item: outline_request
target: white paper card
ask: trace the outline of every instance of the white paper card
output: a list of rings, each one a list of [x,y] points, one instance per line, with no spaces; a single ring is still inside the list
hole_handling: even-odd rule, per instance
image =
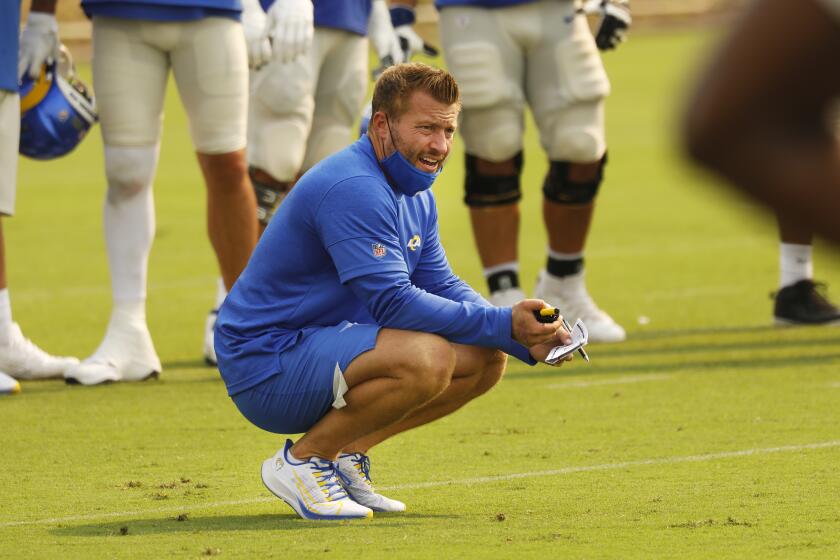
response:
[[[572,340],[570,344],[566,345],[557,346],[552,349],[545,360],[546,364],[554,364],[588,343],[588,332],[584,323],[579,318],[572,328],[571,335]]]

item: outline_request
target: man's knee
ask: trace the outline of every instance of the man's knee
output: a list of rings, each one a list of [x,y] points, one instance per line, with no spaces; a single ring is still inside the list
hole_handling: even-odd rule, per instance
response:
[[[158,162],[159,145],[138,147],[105,146],[105,169],[108,186],[108,200],[113,203],[132,198],[151,187]]]
[[[483,351],[482,369],[478,374],[479,378],[474,389],[474,395],[477,397],[487,392],[500,381],[505,371],[507,362],[507,354],[499,350],[491,349],[487,349]]]
[[[456,354],[451,344],[443,338],[434,334],[418,333],[406,347],[401,354],[402,358],[397,366],[401,377],[412,387],[412,391],[423,401],[430,400],[445,390],[451,382],[456,362]]]

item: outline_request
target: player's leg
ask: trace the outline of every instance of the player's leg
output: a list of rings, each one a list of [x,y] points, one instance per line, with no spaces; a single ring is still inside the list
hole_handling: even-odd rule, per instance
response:
[[[173,73],[188,116],[191,136],[207,190],[207,225],[208,235],[216,255],[221,275],[214,308],[210,312],[205,323],[204,352],[206,363],[213,365],[216,361],[213,339],[213,330],[218,307],[245,266],[257,241],[256,199],[248,173],[245,150],[248,97],[247,59],[240,24],[227,18],[206,18],[183,24],[178,42],[171,52]]]
[[[704,76],[691,101],[683,137],[691,154],[696,160],[714,170],[749,195],[774,208],[786,211],[794,219],[812,226],[815,233],[840,244],[840,153],[834,124],[828,117],[840,91],[840,75],[835,71],[837,55],[840,50],[840,18],[831,16],[825,8],[838,2],[809,0],[793,3],[782,0],[765,0],[752,3],[737,23]]]
[[[522,7],[490,10],[482,8],[454,6],[444,8],[440,14],[441,40],[448,67],[458,81],[461,89],[463,107],[459,132],[466,146],[465,201],[469,207],[474,236],[490,292],[490,301],[497,305],[511,305],[525,297],[519,286],[517,249],[519,225],[520,176],[522,168],[522,148],[524,93],[522,87],[524,76],[523,53],[507,27],[520,28]]]
[[[814,282],[812,251],[813,229],[808,225],[799,223],[782,211],[777,213],[781,243],[779,255],[780,264],[779,271],[780,276],[779,289],[774,295],[774,317],[777,324],[828,324],[840,321],[840,310],[830,302],[820,288],[825,285]]]
[[[318,34],[322,39],[323,59],[317,81],[312,127],[307,141],[306,152],[301,171],[306,171],[320,161],[347,146],[355,139],[352,128],[362,109],[367,86],[368,49],[367,41],[364,37],[345,31],[329,29],[321,29]]]
[[[305,153],[307,139],[311,130],[314,107],[314,92],[320,66],[323,60],[326,35],[324,29],[316,28],[311,48],[305,55],[286,63],[276,59],[250,74],[250,93],[248,115],[248,145],[247,154],[251,178],[257,197],[260,233],[264,230],[282,201],[299,176]]]
[[[78,362],[73,358],[63,358],[50,356],[24,337],[19,327],[13,320],[6,273],[5,244],[2,228],[4,217],[14,215],[20,119],[19,98],[17,93],[0,89],[0,169],[2,173],[0,177],[0,371],[20,379],[39,379],[53,377],[60,377],[64,369]],[[5,378],[0,380],[0,392],[15,392],[20,389],[16,381]]]
[[[569,319],[581,318],[588,327],[590,340],[596,342],[612,342],[624,340],[625,332],[609,315],[599,309],[587,292],[584,276],[584,250],[606,159],[606,144],[604,130],[604,99],[609,92],[609,83],[593,38],[584,17],[574,13],[574,4],[569,2],[542,2],[533,7],[546,30],[528,51],[527,94],[540,134],[541,142],[550,159],[550,166],[543,185],[543,216],[549,240],[546,268],[540,275],[535,295],[560,308]]]
[[[165,24],[96,16],[93,20],[93,75],[104,147],[105,170],[108,187],[103,212],[104,232],[112,285],[113,308],[104,339],[92,356],[64,373],[69,383],[94,384],[109,381],[142,380],[161,372],[160,361],[155,351],[146,321],[145,312],[148,259],[154,237],[155,221],[152,186],[157,166],[166,81],[169,67],[166,50],[172,24]]]

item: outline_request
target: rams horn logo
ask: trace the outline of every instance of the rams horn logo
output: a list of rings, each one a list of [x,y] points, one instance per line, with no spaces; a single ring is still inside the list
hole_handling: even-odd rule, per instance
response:
[[[419,247],[421,244],[421,239],[419,235],[415,234],[408,243],[407,246],[411,251],[416,251]]]

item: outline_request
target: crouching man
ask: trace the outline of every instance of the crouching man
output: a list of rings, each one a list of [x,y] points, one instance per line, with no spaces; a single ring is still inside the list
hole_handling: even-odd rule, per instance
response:
[[[538,323],[533,312],[545,306],[541,300],[524,300],[511,307],[493,307],[451,271],[439,239],[435,201],[430,189],[450,151],[460,109],[459,88],[450,73],[421,64],[400,64],[384,72],[375,86],[372,121],[365,137],[313,167],[297,183],[269,225],[251,259],[219,312],[215,340],[219,367],[233,401],[245,417],[260,428],[279,434],[305,433],[262,463],[264,485],[306,519],[334,519],[370,517],[373,511],[404,511],[405,504],[375,493],[369,479],[368,449],[392,436],[448,415],[495,385],[503,375],[507,353],[531,364],[544,360],[552,346],[570,341],[560,322]]]

